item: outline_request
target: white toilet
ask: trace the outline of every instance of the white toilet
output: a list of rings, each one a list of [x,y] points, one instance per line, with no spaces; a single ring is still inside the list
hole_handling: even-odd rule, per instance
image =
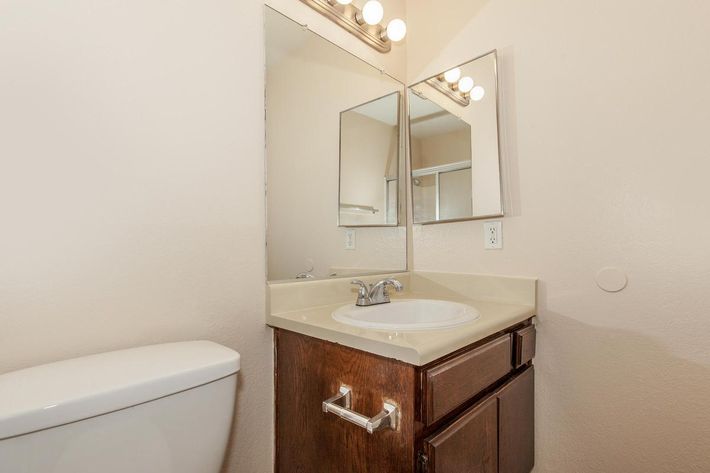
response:
[[[0,375],[0,473],[215,473],[220,472],[232,422],[236,385],[236,374],[240,366],[240,354],[213,342],[195,341],[150,346],[106,353],[58,362]]]

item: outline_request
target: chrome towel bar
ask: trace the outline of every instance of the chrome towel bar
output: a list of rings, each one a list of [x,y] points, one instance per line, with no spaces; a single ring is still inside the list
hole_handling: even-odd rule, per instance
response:
[[[365,416],[351,410],[352,399],[351,390],[344,386],[340,386],[338,394],[328,399],[322,403],[322,410],[326,413],[330,412],[356,425],[365,429],[368,433],[372,434],[377,431],[389,428],[389,429],[396,430],[398,426],[398,410],[397,406],[390,402],[384,402],[383,411],[371,418]]]

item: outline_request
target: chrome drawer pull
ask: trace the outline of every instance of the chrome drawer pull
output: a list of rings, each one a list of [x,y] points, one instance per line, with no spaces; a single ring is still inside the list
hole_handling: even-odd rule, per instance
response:
[[[367,430],[368,433],[373,434],[374,432],[388,428],[396,430],[398,426],[398,410],[397,406],[389,402],[384,402],[383,411],[371,418],[369,418],[351,410],[351,390],[345,386],[341,386],[338,394],[328,399],[322,403],[322,410],[326,413],[330,412],[354,424]]]

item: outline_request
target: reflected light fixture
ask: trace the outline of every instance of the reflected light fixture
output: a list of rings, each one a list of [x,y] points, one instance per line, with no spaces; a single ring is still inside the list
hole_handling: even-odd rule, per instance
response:
[[[397,42],[403,40],[407,32],[406,24],[402,19],[396,18],[391,20],[386,27],[380,23],[384,17],[384,8],[378,0],[368,0],[363,6],[361,10],[349,0],[301,0],[301,1],[342,27],[379,52],[385,53],[390,51],[392,42]]]
[[[455,68],[445,72],[443,76],[445,81],[451,84],[454,84],[458,82],[460,78],[462,73],[460,68]]]
[[[426,83],[439,92],[446,96],[459,105],[465,107],[470,104],[470,99],[469,95],[458,90],[457,83],[450,83],[444,79],[443,73],[442,75],[426,80]]]
[[[479,101],[483,99],[485,95],[485,89],[481,86],[477,86],[472,89],[470,93],[471,99],[475,101]]]
[[[474,87],[474,81],[471,77],[467,76],[465,76],[458,81],[458,90],[463,93],[469,93]]]

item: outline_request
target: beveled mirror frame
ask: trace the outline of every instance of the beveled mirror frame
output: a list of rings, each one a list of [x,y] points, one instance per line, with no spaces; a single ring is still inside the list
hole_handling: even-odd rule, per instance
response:
[[[498,53],[496,48],[472,59],[445,69],[445,71],[464,66],[472,62],[493,54],[494,73],[495,79],[496,123],[496,131],[498,162],[499,183],[500,195],[500,207],[501,211],[499,213],[451,219],[422,222],[415,222],[412,213],[412,220],[414,225],[431,225],[476,220],[481,220],[504,217],[505,215],[505,208],[503,186],[503,175],[501,145],[501,121],[500,114],[501,104],[500,79],[498,63]],[[412,154],[411,111],[409,101],[409,97],[410,89],[415,86],[437,78],[444,72],[439,73],[407,86],[407,124],[408,146],[408,155],[410,171],[408,177],[408,188],[412,189],[410,197],[410,204],[412,209],[414,209],[414,202]]]

